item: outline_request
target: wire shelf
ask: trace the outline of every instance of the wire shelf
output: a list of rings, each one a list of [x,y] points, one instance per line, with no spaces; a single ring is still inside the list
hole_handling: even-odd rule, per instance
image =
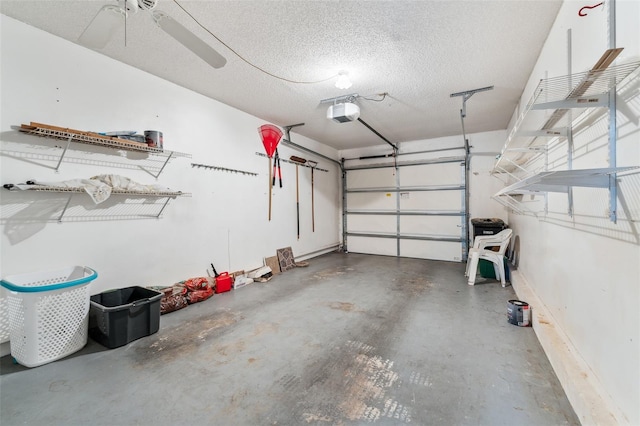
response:
[[[12,235],[16,232],[20,233],[24,223],[100,221],[147,219],[157,219],[161,217],[170,200],[180,197],[191,197],[191,193],[177,192],[145,192],[114,190],[108,199],[99,204],[95,204],[86,197],[82,196],[85,191],[81,188],[67,188],[41,187],[37,189],[15,190],[7,191],[3,194],[0,205],[0,220],[3,224],[7,224],[8,235]]]
[[[32,123],[28,125],[23,124],[18,130],[22,132],[37,136],[61,140],[69,140],[80,143],[100,146],[124,150],[152,153],[157,155],[192,158],[190,154],[150,147],[145,144],[140,143],[123,139],[95,134],[88,132],[82,132],[71,129],[54,128],[54,126],[40,125],[37,123]]]
[[[128,195],[152,197],[173,197],[184,196],[189,197],[193,194],[179,191],[136,191],[111,189],[111,195]],[[34,185],[33,188],[24,189],[24,191],[46,192],[63,193],[85,193],[86,191],[80,187],[57,187]]]
[[[545,146],[554,139],[566,138],[572,124],[570,115],[566,113],[570,110],[603,107],[608,107],[608,93],[640,68],[640,60],[606,68],[540,80],[525,108],[516,121],[494,166],[493,173],[514,172],[521,165],[531,161],[545,151],[531,149]]]
[[[535,91],[537,95],[534,100],[534,105],[563,100],[595,96],[606,93],[619,84],[640,66],[640,61],[636,61],[620,65],[612,66],[602,70],[594,70],[562,76],[544,79],[540,81]],[[585,101],[586,104],[590,103]]]

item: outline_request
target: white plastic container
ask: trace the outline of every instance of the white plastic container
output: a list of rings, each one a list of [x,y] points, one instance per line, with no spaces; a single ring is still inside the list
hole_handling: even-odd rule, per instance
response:
[[[29,367],[36,367],[65,357],[79,350],[86,345],[88,332],[88,316],[90,304],[89,283],[97,277],[96,271],[86,266],[73,266],[61,269],[16,275],[5,277],[0,283],[5,288],[6,303],[8,307],[9,331],[11,354],[19,364]]]
[[[8,304],[7,293],[4,287],[0,287],[0,343],[4,343],[9,341],[9,325]]]

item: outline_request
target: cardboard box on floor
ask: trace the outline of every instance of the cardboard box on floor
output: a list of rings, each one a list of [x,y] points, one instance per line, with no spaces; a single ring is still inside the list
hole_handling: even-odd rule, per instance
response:
[[[273,256],[271,257],[267,257],[264,259],[265,265],[270,267],[274,275],[278,274],[281,272],[279,263],[278,258],[277,256]]]

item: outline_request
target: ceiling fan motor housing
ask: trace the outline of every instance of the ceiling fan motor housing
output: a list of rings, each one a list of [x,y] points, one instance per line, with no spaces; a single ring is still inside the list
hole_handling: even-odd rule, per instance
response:
[[[140,9],[146,10],[150,10],[154,9],[157,5],[157,0],[137,0],[138,5]]]
[[[119,0],[118,5],[119,9],[120,7],[121,13],[125,13],[128,15],[133,15],[137,13],[139,8],[138,1],[139,0]]]

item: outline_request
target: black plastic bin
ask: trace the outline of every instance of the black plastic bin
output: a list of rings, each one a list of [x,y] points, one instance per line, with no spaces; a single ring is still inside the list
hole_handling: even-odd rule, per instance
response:
[[[504,221],[498,218],[472,218],[471,221],[473,228],[473,234],[474,236],[491,235],[497,234],[506,228]]]
[[[116,348],[127,344],[137,339],[156,333],[159,329],[160,315],[160,304],[162,293],[146,288],[134,286],[105,292],[90,297],[89,334],[92,338],[107,348]]]

